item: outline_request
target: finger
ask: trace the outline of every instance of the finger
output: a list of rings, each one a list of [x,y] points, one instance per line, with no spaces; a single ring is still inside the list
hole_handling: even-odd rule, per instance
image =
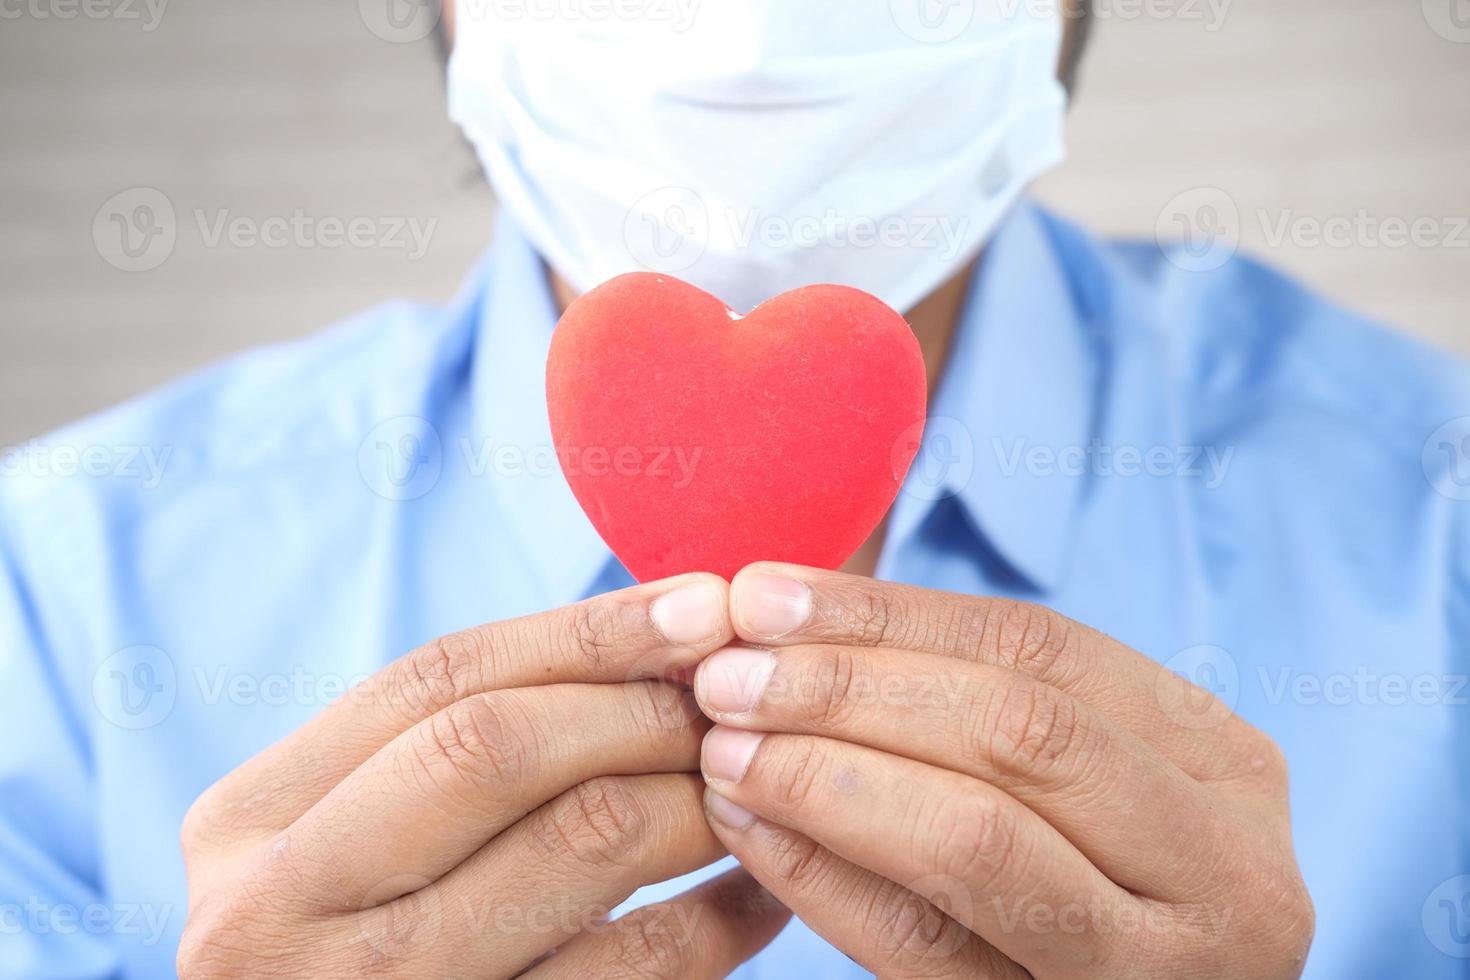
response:
[[[396,896],[383,892],[382,881],[400,880],[406,893],[442,876],[500,832],[550,799],[594,776],[691,771],[697,767],[700,739],[706,726],[685,691],[654,680],[621,685],[559,685],[494,692],[460,700],[397,738],[347,778],[278,838],[275,847],[290,859],[276,862],[300,900],[318,903],[317,911],[359,907],[370,893],[381,903]],[[343,841],[373,841],[343,862]]]
[[[1006,791],[1057,829],[1112,880],[1135,892],[1162,899],[1187,900],[1200,885],[1198,869],[1213,864],[1212,855],[1234,852],[1234,824],[1219,820],[1217,794],[1183,773],[1140,739],[1061,690],[998,667],[963,662],[931,654],[826,645],[804,645],[769,651],[738,647],[718,651],[699,666],[694,689],[704,712],[721,725],[757,731],[820,735],[856,743],[968,775]]]
[[[790,913],[744,870],[736,868],[665,903],[638,909],[597,930],[574,939],[545,962],[523,975],[536,980],[581,980],[588,977],[645,980],[660,978],[699,980],[723,978],[768,945],[790,919]]]
[[[642,677],[668,677],[694,663],[732,638],[727,612],[728,586],[717,575],[691,574],[613,592],[552,611],[476,627],[436,639],[393,662],[357,686],[293,734],[252,759],[207,792],[199,809],[230,828],[236,837],[284,828],[393,737],[455,702],[479,694],[502,689],[574,682],[619,682]]]
[[[560,947],[584,932],[603,932],[610,913],[639,887],[686,874],[719,859],[725,853],[708,826],[701,807],[702,781],[695,773],[598,778],[575,786],[510,828],[437,882],[356,917],[360,929],[385,938],[390,923],[398,922],[406,958],[393,969],[426,976],[509,976],[527,967],[548,951]]]
[[[705,796],[711,826],[729,851],[787,907],[815,932],[877,976],[900,978],[1026,978],[1025,972],[927,898],[839,856],[803,834],[757,818],[747,823],[744,811],[732,811],[728,802],[712,791]],[[971,901],[968,893],[945,894],[940,902],[951,907]]]
[[[1135,899],[1104,876],[1056,830],[1003,791],[969,777],[860,746],[824,738],[778,734],[766,736],[717,726],[705,739],[702,765],[709,788],[742,809],[805,835],[852,862],[909,887],[932,901],[942,901],[958,888],[974,899],[948,911],[960,922],[1035,975],[1082,976],[1095,958],[1119,955],[1116,931],[1089,927],[1088,914],[1105,922],[1131,920],[1146,899]],[[1043,936],[1015,928],[1016,916],[1035,906],[1053,915],[1064,909],[1078,909],[1076,927]],[[726,824],[738,830],[738,819]]]
[[[788,564],[758,563],[741,570],[730,584],[731,617],[738,637],[766,646],[825,643],[913,650],[1002,667],[1059,688],[1096,708],[1152,745],[1181,769],[1198,779],[1256,783],[1271,763],[1269,741],[1234,715],[1222,702],[1129,647],[1044,607],[1000,598],[966,596]]]

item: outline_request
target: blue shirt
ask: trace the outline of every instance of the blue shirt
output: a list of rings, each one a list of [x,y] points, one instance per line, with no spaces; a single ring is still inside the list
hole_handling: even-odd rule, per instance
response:
[[[1002,226],[981,265],[919,459],[896,503],[878,576],[951,590],[1032,598],[1101,629],[1212,689],[1281,744],[1291,764],[1295,846],[1319,913],[1310,976],[1464,976],[1470,950],[1470,775],[1466,764],[1470,587],[1470,372],[1447,356],[1360,322],[1244,258],[1205,274],[1149,245],[1102,245],[1061,220],[1024,204]],[[213,781],[301,725],[346,686],[428,639],[473,624],[557,606],[629,581],[575,504],[551,456],[541,379],[555,313],[538,260],[513,226],[503,222],[491,252],[447,310],[390,304],[303,342],[252,352],[10,453],[0,480],[0,973],[9,976],[168,975],[187,906],[177,832],[187,807]],[[862,971],[795,922],[741,976],[849,977]]]

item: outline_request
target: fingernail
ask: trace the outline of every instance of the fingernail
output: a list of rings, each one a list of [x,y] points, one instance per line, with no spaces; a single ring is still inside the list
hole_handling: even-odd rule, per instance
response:
[[[733,604],[741,624],[746,632],[763,637],[776,638],[803,626],[811,615],[812,602],[811,591],[805,583],[794,579],[765,574],[755,574],[741,579],[734,587],[737,591]]]
[[[660,596],[651,604],[650,615],[656,627],[671,644],[683,646],[698,644],[710,640],[724,630],[726,612],[724,599],[719,589],[712,582],[698,581],[677,588]]]
[[[712,819],[732,829],[741,830],[749,826],[754,820],[754,815],[749,811],[732,802],[710,789],[706,789],[705,798],[706,811]]]
[[[768,651],[739,647],[727,647],[717,652],[702,663],[696,676],[695,688],[697,697],[702,705],[715,712],[732,713],[749,712],[757,705],[774,671],[776,657]]]
[[[754,755],[764,737],[764,733],[746,731],[716,725],[706,736],[703,743],[702,764],[705,773],[712,779],[732,783],[740,781],[746,773]]]

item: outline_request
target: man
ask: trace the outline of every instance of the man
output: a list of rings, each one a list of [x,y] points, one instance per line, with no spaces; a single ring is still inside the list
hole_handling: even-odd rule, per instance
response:
[[[160,480],[13,478],[1,485],[0,876],[6,973],[18,975],[479,976],[1007,977],[1457,975],[1467,879],[1463,688],[1470,621],[1470,553],[1456,423],[1470,412],[1465,368],[1341,313],[1244,259],[1205,275],[1158,248],[1104,245],[1016,197],[1060,153],[1062,91],[1053,74],[1066,20],[1069,77],[1083,21],[1030,5],[984,8],[957,26],[900,3],[832,9],[804,1],[703,7],[680,31],[652,16],[572,23],[459,9],[450,101],[506,208],[489,256],[448,310],[389,306],[306,342],[250,354],[47,439],[48,446],[131,446],[169,460]],[[726,581],[700,572],[634,587],[575,505],[551,450],[540,378],[558,308],[606,276],[641,265],[681,275],[742,309],[802,281],[850,281],[903,308],[924,350],[934,392],[925,446],[888,519],[842,572],[762,562]]]

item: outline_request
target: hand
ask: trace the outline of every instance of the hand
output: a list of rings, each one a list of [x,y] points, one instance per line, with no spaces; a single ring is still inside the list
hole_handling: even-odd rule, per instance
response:
[[[744,569],[731,584],[732,619],[740,639],[766,650],[729,648],[702,662],[694,685],[701,708],[719,724],[705,739],[706,806],[720,839],[751,873],[815,930],[866,967],[884,977],[1287,977],[1300,975],[1313,932],[1313,909],[1293,857],[1288,820],[1286,767],[1277,746],[1205,693],[1121,644],[1044,608],[996,599],[978,599],[786,565],[763,564]]]
[[[510,976],[531,967],[530,976],[722,976],[767,944],[789,915],[739,871],[665,905],[649,907],[606,925],[606,914],[640,886],[697,869],[723,854],[703,815],[697,753],[707,726],[681,687],[662,681],[730,640],[726,583],[711,575],[690,575],[599,597],[578,605],[446,636],[392,663],[288,738],[238,768],[204,793],[186,816],[182,835],[191,907],[177,961],[180,976]]]

